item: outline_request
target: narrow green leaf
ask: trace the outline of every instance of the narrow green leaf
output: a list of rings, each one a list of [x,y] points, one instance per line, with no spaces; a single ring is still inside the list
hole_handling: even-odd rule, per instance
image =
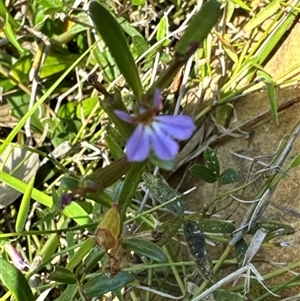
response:
[[[235,226],[231,223],[217,220],[213,219],[205,218],[201,218],[199,219],[198,217],[192,218],[194,217],[189,217],[189,219],[193,220],[197,225],[201,231],[205,232],[214,233],[225,233],[229,234],[235,231]]]
[[[59,266],[57,266],[56,268],[55,266],[55,271],[49,275],[49,279],[52,281],[54,281],[69,284],[74,284],[76,283],[76,279],[75,274],[74,274],[69,270],[63,267]]]
[[[299,166],[300,164],[300,152],[297,156],[292,159],[292,160],[289,164],[288,168],[294,168]]]
[[[4,32],[6,36],[10,41],[16,48],[21,54],[24,53],[24,50],[20,44],[17,39],[14,31],[10,23],[9,22],[9,17],[11,17],[7,12],[6,17],[6,21],[4,26],[3,27]]]
[[[122,156],[124,157],[119,158],[103,168],[98,168],[93,172],[82,179],[79,186],[83,190],[83,194],[87,193],[87,196],[93,199],[93,193],[98,198],[101,193],[102,193],[104,189],[114,184],[118,180],[127,172],[131,165],[127,160],[126,156]]]
[[[28,184],[8,174],[3,171],[0,171],[0,176],[1,180],[9,186],[13,188],[22,193],[26,193],[25,192],[27,188]],[[48,207],[52,207],[53,203],[53,201],[51,197],[47,195],[35,188],[33,188],[31,197],[38,202]]]
[[[271,113],[273,118],[276,122],[278,125],[278,102],[276,93],[272,78],[270,75],[265,72],[261,70],[258,70],[257,75],[258,77],[262,78],[267,87],[267,92],[271,108]]]
[[[239,266],[242,266],[248,246],[244,239],[240,239],[235,246],[235,250],[236,256]]]
[[[200,164],[195,164],[190,168],[190,172],[195,176],[209,183],[213,183],[217,181],[217,178],[213,171],[205,166]]]
[[[6,5],[5,1],[0,1],[0,15],[4,21],[5,19],[15,31],[16,30],[20,27],[20,26],[16,20],[10,15],[9,11],[9,7],[10,6]]]
[[[149,241],[144,240],[135,238],[132,238],[128,239],[124,239],[122,242],[123,249],[129,251],[133,251],[140,256],[145,256],[156,261],[161,262],[165,262],[167,261],[167,257],[163,250],[157,245],[156,244]]]
[[[167,243],[177,232],[181,225],[183,221],[183,217],[179,216],[169,220],[160,225],[155,229],[152,232],[152,237],[154,238],[154,242],[159,246],[161,247]]]
[[[264,228],[268,230],[269,232],[273,232],[278,230],[281,229],[282,231],[281,235],[290,235],[295,233],[295,229],[289,225],[285,224],[278,223],[272,222],[259,222],[255,227],[251,228],[248,232],[248,234],[255,234],[258,229]]]
[[[251,11],[250,7],[246,5],[243,1],[239,0],[230,0],[230,2],[231,2],[238,5],[239,6],[244,9],[248,11]]]
[[[267,87],[267,92],[271,108],[271,113],[273,118],[276,122],[277,124],[279,123],[278,112],[278,104],[277,97],[274,85],[272,84],[268,84]]]
[[[212,170],[216,177],[219,177],[220,172],[220,168],[219,161],[215,152],[212,148],[208,147],[204,152],[204,156],[207,167],[211,170]]]
[[[213,292],[213,296],[215,301],[245,301],[247,300],[245,296],[241,295],[240,293],[232,292],[231,292],[227,290],[218,289]]]
[[[32,177],[28,184],[25,192],[22,199],[18,213],[18,214],[15,227],[16,232],[23,231],[27,218],[29,210],[29,207],[31,199],[32,191],[34,183],[35,177]]]
[[[176,53],[186,55],[184,54],[190,53],[191,43],[200,45],[210,32],[215,24],[216,24],[220,15],[220,10],[221,4],[216,0],[210,0],[203,4],[200,10],[191,20],[188,25],[188,26],[180,40],[175,49]]]
[[[90,273],[104,256],[106,254],[103,248],[101,250],[100,248],[97,244],[85,258],[81,265],[76,269],[76,273],[78,276],[81,275]]]
[[[95,245],[95,243],[94,239],[90,237],[91,238],[86,239],[84,243],[81,246],[76,252],[72,258],[71,258],[66,266],[66,268],[72,271],[83,259],[91,250]]]
[[[201,275],[204,279],[210,282],[214,282],[213,277],[213,268],[212,261],[209,254],[206,250],[205,245],[205,240],[204,236],[198,226],[197,223],[189,219],[184,220],[184,236],[189,250],[194,259],[197,269]]]
[[[74,298],[77,293],[78,289],[78,288],[77,284],[69,284],[59,297],[54,300],[55,301],[74,301]]]
[[[161,18],[159,22],[157,31],[156,36],[157,41],[161,40],[162,39],[166,36],[167,28],[167,21],[165,16]]]
[[[136,35],[132,37],[133,43],[134,47],[135,45],[137,55],[141,55],[142,54],[148,50],[149,46],[147,42],[147,40],[142,37],[138,35]]]
[[[119,24],[109,11],[108,11],[99,3],[95,1],[91,1],[89,8],[91,17],[98,31],[102,37],[114,58],[117,65],[121,73],[122,73],[128,84],[131,88],[137,100],[140,100],[143,92],[141,81],[138,72],[135,62],[130,51],[124,34]]]
[[[244,31],[249,31],[255,28],[261,24],[266,20],[268,19],[277,12],[280,8],[280,1],[276,0],[269,2],[271,3],[257,12],[259,13],[255,13],[252,19],[248,22],[246,24],[243,28]]]
[[[30,288],[26,279],[20,270],[18,270],[15,266],[11,264],[7,261],[0,257],[0,279],[4,287],[10,291],[13,295],[16,301],[34,301],[35,299]]]
[[[238,172],[234,169],[232,168],[228,168],[221,173],[220,178],[220,182],[223,184],[229,184],[235,181],[238,177]]]
[[[166,205],[166,208],[171,211],[174,215],[178,216],[182,216],[184,212],[184,207],[183,202],[179,194],[175,190],[170,187],[166,181],[161,178],[160,178],[149,173],[145,172],[143,175],[143,179],[145,183],[145,186],[149,189],[151,196],[161,203],[161,204],[171,200],[174,199],[174,202],[169,203],[171,204]]]
[[[130,168],[127,174],[126,175],[124,183],[119,198],[119,202],[121,218],[123,221],[128,206],[129,206],[138,186],[140,182],[141,177],[144,170],[144,165],[145,167],[146,162],[141,162],[143,163],[132,163]]]
[[[87,297],[89,298],[98,297],[110,291],[112,291],[116,289],[124,287],[127,284],[134,281],[135,277],[132,275],[126,272],[122,271],[120,271],[117,275],[112,278],[108,278],[103,274],[101,274],[91,279],[85,284],[84,284],[82,288],[85,292]]]
[[[298,15],[299,13],[300,1],[297,1],[291,8],[291,9],[287,15],[287,16],[280,25],[281,26],[276,27],[275,31],[271,32],[267,39],[262,45],[260,49],[256,52],[254,56],[259,58],[258,62],[256,63],[261,64],[262,64],[273,50],[276,46],[280,40],[289,29],[292,25],[295,19]]]

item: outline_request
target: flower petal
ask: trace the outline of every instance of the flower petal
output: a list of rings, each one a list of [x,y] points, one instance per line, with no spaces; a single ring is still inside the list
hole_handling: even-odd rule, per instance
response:
[[[192,134],[195,129],[196,128],[194,123],[193,118],[187,115],[176,115],[172,116],[164,115],[160,115],[155,117],[156,124],[157,123],[159,123],[159,128],[164,132],[169,135],[173,138],[179,140],[185,140],[191,137]]]
[[[177,154],[179,149],[179,146],[177,142],[173,140],[170,136],[166,134],[160,129],[159,125],[152,124],[152,127],[154,130],[150,136],[150,141],[158,158],[162,160],[170,160],[174,158]]]
[[[119,110],[114,110],[114,113],[122,120],[129,123],[133,123],[133,117],[129,114],[126,112]]]
[[[126,151],[127,157],[129,162],[136,161],[138,162],[143,161],[148,157],[150,150],[150,143],[149,136],[143,125],[139,124],[136,128],[132,135],[127,142],[126,147]]]

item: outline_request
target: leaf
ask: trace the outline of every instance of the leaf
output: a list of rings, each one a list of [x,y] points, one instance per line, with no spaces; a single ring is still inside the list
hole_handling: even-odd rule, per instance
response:
[[[204,156],[206,164],[209,169],[213,171],[213,173],[217,176],[215,177],[219,177],[220,172],[220,168],[219,161],[215,152],[212,148],[208,147],[204,152]]]
[[[79,105],[77,106],[76,111],[76,117],[79,119],[86,118],[92,111],[98,103],[99,102],[97,97],[90,97],[81,101]]]
[[[6,36],[15,48],[22,54],[24,53],[24,50],[18,41],[18,40],[14,31],[10,23],[9,22],[9,17],[11,17],[7,12],[6,17],[5,25],[3,26],[3,30]]]
[[[239,6],[244,9],[248,11],[252,11],[251,10],[243,1],[239,0],[230,0],[230,2],[231,2],[238,5]]]
[[[65,70],[71,66],[79,57],[78,55],[70,54],[66,55],[56,54],[48,54],[42,67],[41,70],[40,74],[40,78],[46,78],[52,75],[54,75]],[[77,65],[79,66],[77,67],[82,66],[83,68],[83,63],[81,63]]]
[[[135,62],[130,51],[124,34],[122,29],[119,24],[109,11],[104,8],[101,4],[95,1],[91,1],[89,8],[91,17],[98,31],[102,37],[114,58],[117,65],[121,73],[122,73],[128,84],[131,88],[136,98],[136,99],[140,100],[143,92],[141,81],[138,72]]]
[[[144,4],[146,0],[131,0],[131,1],[133,5],[138,5],[136,6],[140,5],[143,5]]]
[[[254,15],[252,19],[250,19],[243,28],[243,31],[248,31],[252,30],[258,26],[271,17],[280,9],[280,1],[276,0],[275,0],[271,2],[270,3],[270,4],[260,10],[256,13]]]
[[[15,227],[16,232],[23,231],[24,229],[28,214],[31,198],[32,191],[34,183],[35,177],[33,176],[29,182],[25,192],[22,199],[19,209]]]
[[[138,35],[136,35],[132,37],[133,43],[134,47],[135,45],[137,55],[140,55],[147,51],[149,47],[147,41],[142,37]]]
[[[267,92],[271,108],[271,113],[273,118],[276,122],[278,125],[278,102],[276,93],[272,78],[271,77],[270,75],[263,71],[259,70],[258,69],[257,76],[263,79],[263,81],[267,87]]]
[[[158,29],[156,35],[156,40],[158,41],[164,39],[167,34],[167,29],[168,31],[167,24],[167,18],[164,16],[163,16],[160,21],[158,25]],[[169,42],[169,40],[165,40],[162,45],[167,45]]]
[[[55,301],[72,301],[74,300],[74,296],[76,295],[78,288],[77,284],[71,284],[67,286],[67,287],[58,298],[55,299]]]
[[[95,245],[94,239],[90,237],[91,238],[87,238],[77,251],[76,251],[74,255],[69,261],[66,266],[67,269],[69,270],[73,270],[83,259],[91,250]]]
[[[16,267],[0,257],[0,279],[4,287],[6,287],[13,295],[16,300],[17,301],[34,301],[35,299],[30,288],[26,279],[22,273]]]
[[[245,255],[248,248],[248,246],[244,239],[242,238],[237,242],[235,246],[235,250],[237,261],[240,267],[242,265],[244,261]]]
[[[221,173],[220,178],[220,182],[223,184],[229,184],[235,181],[238,177],[238,172],[233,168],[228,168]]]
[[[216,176],[212,170],[205,166],[200,164],[195,164],[190,168],[190,172],[195,176],[209,183],[213,183],[217,181],[217,177]]]
[[[198,223],[188,219],[184,221],[184,236],[187,243],[188,248],[193,257],[197,268],[199,272],[204,279],[208,281],[213,282],[213,268],[212,261],[208,253],[205,248],[205,238],[197,224]]]
[[[213,292],[214,300],[217,301],[245,301],[247,300],[246,297],[240,294],[235,292],[231,292],[227,290],[218,289]]]
[[[169,220],[158,226],[156,229],[152,230],[152,236],[154,239],[155,244],[156,244],[161,247],[167,243],[177,232],[181,225],[183,221],[183,217],[179,216]]]
[[[132,239],[124,239],[122,242],[123,249],[129,251],[133,251],[140,256],[145,256],[159,262],[166,262],[167,258],[164,252],[160,247],[153,243],[149,241],[144,240],[135,238],[130,238]]]
[[[280,26],[278,26],[268,35],[267,39],[267,43],[263,43],[256,53],[255,52],[254,56],[260,58],[257,62],[258,64],[262,64],[267,58],[277,45],[286,32],[287,32],[294,22],[295,18],[298,16],[299,12],[300,3],[298,0],[292,7],[291,5],[291,9],[289,12],[280,24]],[[272,3],[281,2],[277,0],[277,1],[270,2]]]
[[[82,288],[85,292],[86,296],[89,298],[98,297],[110,291],[112,291],[116,289],[124,287],[127,284],[134,281],[135,277],[127,272],[121,271],[117,274],[117,275],[112,278],[108,278],[103,274],[98,275],[89,280],[88,281],[87,283],[82,286]]]
[[[0,171],[0,177],[1,181],[5,183],[9,186],[21,192],[21,193],[25,193],[27,186],[27,184],[17,178],[12,176],[8,174],[3,171]],[[52,198],[44,193],[35,188],[33,188],[31,197],[38,202],[48,207],[52,207],[53,203]]]
[[[84,225],[93,222],[86,211],[77,203],[75,202],[71,202],[69,205],[64,208],[63,212],[66,216],[71,218],[79,225]]]
[[[150,191],[151,196],[157,200],[158,202],[162,204],[174,199],[175,200],[167,205],[166,204],[166,208],[171,211],[174,215],[178,216],[182,216],[184,212],[184,207],[183,202],[179,194],[173,189],[168,185],[168,183],[161,178],[155,176],[149,173],[145,172],[143,175],[143,179],[145,183],[145,185]]]
[[[153,97],[154,92],[156,88],[163,90],[170,85],[173,80],[176,76],[181,67],[186,64],[191,55],[196,51],[199,46],[204,40],[217,22],[221,11],[219,2],[215,0],[210,0],[205,3],[197,14],[193,17],[189,23],[187,28],[175,49],[175,57],[173,57],[172,61],[169,66],[159,77],[148,90],[147,95],[149,98]]]
[[[129,206],[138,186],[140,182],[141,176],[143,172],[146,162],[141,162],[143,163],[132,163],[127,174],[126,175],[122,189],[119,196],[119,203],[120,207],[121,219],[123,220],[128,207]]]
[[[288,168],[294,168],[299,166],[300,164],[300,152],[297,156],[292,159],[288,166]]]
[[[215,24],[216,24],[220,15],[220,8],[221,4],[215,0],[210,0],[203,4],[200,10],[190,21],[187,28],[184,33],[180,40],[175,49],[176,53],[186,54],[190,51],[191,43],[195,44],[200,45],[210,32]]]
[[[255,227],[251,228],[248,232],[248,234],[255,234],[258,229],[264,228],[268,230],[270,232],[279,231],[277,230],[282,230],[281,235],[288,235],[293,234],[295,233],[295,229],[289,225],[285,224],[278,223],[272,222],[258,222]]]
[[[87,193],[89,197],[93,198],[93,193],[98,197],[102,193],[104,189],[112,185],[119,179],[127,172],[131,165],[131,164],[127,162],[126,156],[122,156],[124,157],[119,158],[103,168],[98,168],[93,172],[85,177],[81,180],[79,185],[82,190],[84,195]],[[77,192],[80,193],[80,191]]]
[[[44,7],[49,8],[61,8],[63,7],[63,3],[59,0],[38,0],[36,1]]]
[[[197,225],[201,231],[205,232],[214,233],[226,233],[231,234],[234,230],[235,232],[235,226],[231,223],[208,218],[190,217],[189,219],[193,220]]]
[[[57,266],[56,268],[55,266],[55,271],[49,275],[49,280],[69,284],[74,284],[76,283],[76,279],[75,274],[74,274],[69,270],[63,267],[59,266]]]

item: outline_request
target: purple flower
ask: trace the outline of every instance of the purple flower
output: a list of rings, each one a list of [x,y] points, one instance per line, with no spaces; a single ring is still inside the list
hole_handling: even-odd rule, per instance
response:
[[[28,266],[23,259],[16,249],[15,249],[13,245],[9,244],[5,244],[5,249],[12,261],[12,262],[16,268],[17,267],[20,270],[24,270],[26,266],[27,268]]]
[[[71,191],[71,193],[67,193],[62,195],[60,199],[60,203],[62,208],[63,208],[70,204],[74,197],[74,195]]]
[[[114,111],[119,118],[127,122],[136,124],[137,126],[132,135],[127,142],[126,147],[126,152],[128,161],[144,161],[149,155],[151,146],[152,146],[158,158],[162,160],[171,160],[178,154],[179,146],[175,140],[185,140],[191,137],[192,134],[195,129],[194,121],[190,116],[184,115],[156,115],[162,108],[162,97],[159,90],[156,88],[154,96],[154,103],[152,108],[147,108],[143,106],[139,106],[137,114],[132,116],[125,112],[117,110]]]

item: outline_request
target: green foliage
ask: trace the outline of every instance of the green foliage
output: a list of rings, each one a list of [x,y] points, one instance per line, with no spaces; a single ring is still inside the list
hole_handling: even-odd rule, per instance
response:
[[[190,172],[195,176],[209,183],[213,183],[217,181],[218,181],[222,184],[229,184],[233,182],[238,178],[238,174],[236,170],[232,168],[225,169],[220,175],[220,168],[219,161],[213,149],[209,148],[207,148],[204,152],[204,156],[207,166],[201,165],[202,164],[197,164],[193,165],[190,169]]]
[[[1,198],[7,200],[6,189],[13,188],[23,195],[8,207],[0,201],[3,216],[0,220],[0,276],[3,298],[9,300],[32,301],[47,293],[46,300],[69,301],[103,298],[103,294],[110,293],[109,298],[142,300],[178,298],[194,299],[182,276],[194,271],[196,265],[204,277],[211,282],[212,268],[209,257],[210,247],[204,248],[206,238],[216,243],[215,247],[218,254],[227,248],[219,259],[213,256],[214,262],[213,274],[219,279],[218,269],[224,265],[241,266],[249,245],[248,236],[241,239],[234,245],[235,255],[230,244],[231,235],[237,231],[234,216],[224,217],[223,210],[228,199],[244,190],[244,186],[225,192],[216,184],[215,197],[201,199],[203,181],[193,197],[181,194],[184,188],[194,186],[192,182],[181,184],[186,179],[185,166],[204,152],[205,165],[195,164],[190,169],[192,174],[209,183],[231,184],[238,179],[238,172],[231,167],[221,170],[219,160],[214,150],[205,146],[216,145],[224,138],[231,138],[229,121],[234,108],[243,92],[256,85],[258,77],[266,88],[270,111],[275,122],[279,123],[282,108],[276,92],[283,81],[264,72],[265,63],[283,36],[288,32],[299,12],[300,0],[291,5],[277,0],[257,5],[255,1],[232,0],[223,2],[212,0],[207,1],[197,10],[198,2],[132,0],[130,4],[120,1],[91,1],[88,11],[81,2],[53,0],[26,1],[25,6],[14,0],[0,1],[1,50],[0,57],[1,126],[0,155],[10,144],[39,154],[40,170],[28,182],[16,176],[11,168],[6,168],[7,158],[0,157]],[[191,139],[181,144],[179,156],[169,161],[162,161],[151,151],[148,162],[130,163],[124,154],[124,146],[135,129],[135,124],[126,123],[116,116],[115,109],[130,113],[135,112],[137,103],[152,102],[156,87],[164,94],[162,114],[178,114],[188,112],[195,117],[197,129]],[[95,243],[95,230],[113,203],[118,201],[121,223],[117,240],[122,248],[106,252],[105,248]],[[296,231],[291,225],[268,221],[246,230],[251,238],[262,226],[270,231],[263,242],[272,247],[277,247],[271,239],[280,235],[291,235]],[[200,255],[192,252],[192,260],[188,257],[183,234],[188,219],[198,228],[193,238],[202,246]],[[263,192],[264,186],[259,187],[262,178],[273,190],[286,173],[300,166],[300,156],[297,152],[285,165],[280,165],[284,173],[273,182],[259,174],[255,187]],[[213,292],[215,300],[244,300],[244,288],[238,286],[233,289],[218,289]],[[31,268],[21,271],[9,262],[15,259],[5,250],[8,244],[13,245]],[[244,19],[243,26],[232,34],[232,27],[242,10]],[[103,234],[108,239],[112,224],[118,224],[110,220]],[[211,119],[224,126],[224,134],[211,124]],[[115,275],[108,274],[105,269],[108,263],[117,270]],[[206,290],[209,281],[202,281],[197,294]],[[151,292],[144,292],[135,285],[146,283]],[[67,195],[71,204],[62,204],[61,199]],[[155,168],[160,169],[159,176],[151,174]],[[270,112],[259,120],[265,122],[270,116]],[[37,279],[33,290],[28,284]],[[67,150],[59,149],[64,143],[68,144]],[[91,84],[91,73],[97,79]],[[289,138],[298,136],[291,131]],[[219,215],[230,220],[219,220]],[[285,212],[296,212],[289,208]]]
[[[14,297],[16,301],[34,301],[35,299],[32,292],[30,287],[25,277],[20,270],[19,270],[13,265],[9,263],[9,262],[2,258],[0,258],[0,279],[3,285],[11,292]]]
[[[133,91],[135,95],[138,100],[142,97],[142,86],[136,66],[131,53],[128,47],[126,39],[118,23],[115,19],[100,3],[94,1],[90,3],[90,8],[91,17],[103,39],[106,43],[115,60],[116,63],[127,82]],[[109,28],[111,30],[106,30]]]

